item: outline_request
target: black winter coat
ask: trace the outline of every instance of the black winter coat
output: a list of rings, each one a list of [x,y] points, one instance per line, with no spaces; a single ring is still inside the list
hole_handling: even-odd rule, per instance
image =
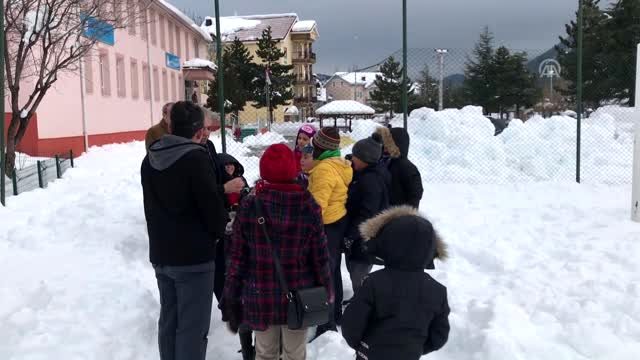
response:
[[[386,359],[417,360],[423,355],[441,348],[447,341],[450,328],[448,318],[450,310],[448,305],[446,288],[423,271],[425,264],[433,262],[434,256],[443,260],[446,256],[445,246],[435,232],[430,222],[420,216],[416,210],[406,206],[390,209],[372,219],[366,221],[361,228],[363,238],[371,245],[369,251],[385,260],[385,268],[370,274],[345,310],[342,321],[342,335],[350,346],[355,349],[359,359],[378,360]]]
[[[152,145],[141,166],[141,180],[143,189],[144,207],[149,238],[150,260],[154,265],[184,266],[214,261],[216,241],[223,237],[227,218],[223,200],[220,195],[215,173],[205,147],[177,136],[167,135]]]
[[[346,237],[354,241],[351,248],[350,254],[348,255],[351,260],[369,263],[371,257],[363,252],[362,239],[359,229],[360,224],[378,214],[389,207],[389,188],[391,184],[391,176],[386,168],[383,164],[375,165],[371,165],[360,172],[355,172],[354,178],[349,187],[347,205],[346,203],[348,223]]]
[[[392,206],[408,205],[418,209],[423,195],[423,188],[421,175],[418,169],[408,158],[410,139],[408,132],[403,128],[393,128],[391,129],[381,128],[376,131],[382,135],[384,143],[385,149],[390,155],[388,162],[388,168],[391,175],[390,202]]]

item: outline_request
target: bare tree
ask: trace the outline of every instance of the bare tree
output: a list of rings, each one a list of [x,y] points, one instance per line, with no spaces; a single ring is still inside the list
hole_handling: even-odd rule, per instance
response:
[[[100,39],[119,28],[141,24],[146,17],[146,10],[152,0],[5,0],[5,38],[0,40],[5,42],[5,62],[6,84],[10,98],[11,119],[8,130],[6,161],[6,170],[9,177],[13,172],[15,165],[15,152],[26,131],[33,115],[61,73],[77,71],[80,59],[87,55]]]

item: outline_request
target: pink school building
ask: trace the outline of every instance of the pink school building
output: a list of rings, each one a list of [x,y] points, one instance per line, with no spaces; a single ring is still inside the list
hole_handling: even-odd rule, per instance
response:
[[[213,80],[215,64],[198,58],[207,59],[210,37],[181,12],[163,0],[152,0],[144,15],[149,20],[115,31],[112,39],[99,43],[91,53],[83,59],[80,71],[61,73],[59,79],[48,92],[31,122],[18,150],[34,156],[51,156],[73,150],[75,154],[80,154],[89,146],[144,139],[146,130],[161,119],[161,109],[164,103],[185,99],[191,100],[195,94],[199,102],[205,101],[202,91],[204,81]]]

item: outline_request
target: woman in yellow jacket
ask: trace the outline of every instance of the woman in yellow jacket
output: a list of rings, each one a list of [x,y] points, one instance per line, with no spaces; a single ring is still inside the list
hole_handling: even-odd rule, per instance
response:
[[[347,225],[346,213],[347,215],[346,205],[348,189],[353,177],[353,171],[350,162],[341,158],[340,147],[340,136],[338,130],[333,127],[325,127],[314,135],[312,142],[314,148],[313,157],[317,164],[310,172],[308,189],[321,208],[325,232],[327,237],[333,278],[335,299],[334,316],[331,322],[327,325],[318,327],[316,337],[327,331],[337,331],[337,326],[340,322],[342,314],[342,301],[343,295],[341,271],[341,246],[346,230]]]

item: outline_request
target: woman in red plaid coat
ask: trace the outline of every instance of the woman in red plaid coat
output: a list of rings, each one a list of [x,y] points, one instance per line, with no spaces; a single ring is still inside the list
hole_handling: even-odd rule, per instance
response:
[[[273,244],[277,249],[289,289],[299,289],[321,286],[326,287],[331,303],[333,299],[327,242],[323,225],[321,210],[310,193],[295,183],[297,166],[293,152],[284,144],[268,147],[260,161],[261,181],[257,183],[255,196],[249,196],[243,201],[235,219],[230,252],[230,263],[227,274],[222,302],[223,320],[228,321],[233,332],[240,324],[247,325],[256,331],[256,359],[278,359],[281,339],[286,360],[306,359],[306,329],[294,331],[287,328],[287,300],[278,281],[271,250],[257,221],[255,206],[255,197],[260,199],[269,235]]]

